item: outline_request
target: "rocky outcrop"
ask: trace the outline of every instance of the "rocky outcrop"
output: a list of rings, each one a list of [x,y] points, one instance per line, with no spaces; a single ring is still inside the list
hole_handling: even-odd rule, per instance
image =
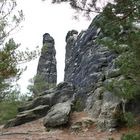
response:
[[[113,117],[115,116],[113,114],[117,113],[118,110],[120,106],[120,100],[112,93],[111,93],[104,88],[107,83],[113,78],[119,77],[120,76],[119,69],[116,67],[115,62],[116,57],[117,59],[117,54],[114,52],[108,49],[107,47],[99,45],[96,42],[96,38],[101,35],[103,36],[100,30],[96,27],[94,22],[97,20],[101,20],[100,19],[98,15],[93,21],[92,23],[86,31],[82,31],[78,36],[74,31],[75,34],[69,34],[72,32],[68,32],[68,34],[66,38],[67,43],[66,47],[65,74],[65,81],[74,84],[77,88],[77,90],[76,99],[80,100],[82,108],[82,110],[84,110],[88,112],[91,116],[97,119],[97,123],[98,127],[99,128],[104,130],[117,127],[117,119]]]
[[[68,121],[71,109],[71,106],[74,100],[75,88],[73,85],[65,82],[57,85],[56,88],[48,90],[47,90],[36,97],[30,101],[25,104],[24,106],[19,108],[18,110],[18,114],[15,119],[10,120],[5,126],[5,128],[10,127],[11,127],[23,124],[27,122],[29,122],[45,116],[44,125],[47,126],[58,126],[63,124],[67,122]]]
[[[48,105],[40,105],[32,109],[23,111],[24,112],[20,112],[16,117],[17,118],[11,119],[13,120],[8,121],[4,127],[5,128],[16,126],[29,122],[40,118],[45,115],[46,115],[47,111],[48,111],[49,107]]]
[[[71,104],[73,110],[83,111],[84,110],[86,111],[96,120],[98,128],[105,130],[108,129],[117,127],[117,120],[114,116],[119,109],[120,105],[120,100],[112,93],[111,93],[104,88],[109,82],[112,79],[120,76],[119,71],[115,65],[115,60],[117,57],[117,53],[110,51],[107,47],[96,44],[96,38],[101,35],[100,29],[97,28],[94,24],[95,21],[100,19],[95,18],[92,23],[86,31],[82,31],[78,36],[78,32],[74,30],[68,32],[66,38],[67,46],[66,44],[65,76],[64,83],[61,83],[54,88],[49,90],[44,91],[44,90],[37,94],[38,96],[28,103],[23,107],[19,108],[19,116],[24,114],[26,118],[30,117],[29,113],[39,106],[48,106],[45,112],[38,117],[46,116],[44,120],[44,126],[48,127],[49,126],[53,127],[61,125],[66,123],[69,119],[69,115],[71,111]],[[52,37],[48,34],[44,34],[43,39],[43,46],[41,56],[39,62],[38,68],[37,75],[41,75],[49,84],[56,83],[56,63],[55,56],[54,41]],[[18,124],[16,120],[22,120],[17,118],[12,124],[14,126]],[[38,114],[35,114],[35,118],[34,116],[27,120],[34,120]],[[24,123],[27,121],[23,121],[19,124]],[[38,81],[36,79],[35,83],[36,85]],[[45,89],[48,89],[47,85]]]
[[[54,40],[48,33],[45,33],[43,36],[43,46],[41,51],[41,55],[39,59],[37,71],[37,73],[34,84],[37,88],[39,84],[40,86],[40,83],[45,84],[45,87],[43,86],[42,90],[34,90],[34,93],[37,94],[46,90],[50,88],[51,87],[55,86],[57,82],[57,78],[56,61],[56,57],[55,59],[56,51],[54,45],[55,45]]]
[[[86,31],[81,32],[78,36],[74,35],[70,36],[67,40],[66,51],[65,78],[65,80],[63,81],[71,82],[75,85],[80,88],[86,92],[90,91],[94,86],[95,88],[98,82],[104,80],[105,74],[105,72],[109,66],[112,62],[115,57],[116,59],[116,54],[112,52],[106,47],[98,45],[95,42],[95,38],[96,40],[99,30],[100,29],[96,29],[93,25],[93,27],[91,27]]]
[[[24,106],[18,109],[19,113],[15,119],[9,122],[6,126],[14,126],[45,116],[44,121],[44,127],[56,127],[68,123],[71,111],[84,111],[88,113],[91,117],[88,121],[87,125],[89,126],[90,120],[94,120],[100,130],[109,130],[111,131],[118,127],[118,122],[121,112],[121,101],[115,93],[108,91],[109,85],[113,79],[120,80],[122,76],[115,62],[119,55],[105,46],[99,45],[96,42],[97,37],[102,36],[102,39],[108,39],[102,34],[100,29],[96,26],[95,22],[101,18],[101,16],[97,16],[92,22],[88,29],[79,33],[75,30],[69,31],[66,37],[66,46],[65,69],[65,73],[64,80],[65,82],[58,84],[55,88],[49,89],[49,85],[56,84],[56,61],[55,56],[54,41],[52,37],[48,34],[44,34],[43,39],[43,46],[41,56],[39,61],[37,75],[43,77],[43,80],[49,84],[42,91],[38,92],[34,99],[30,101]],[[129,102],[126,107],[126,110],[131,110],[136,114],[140,114],[139,107],[139,96],[135,101]],[[79,122],[72,125],[70,129],[77,129],[79,130],[81,126],[86,126],[85,121]],[[36,78],[35,85],[39,82]]]

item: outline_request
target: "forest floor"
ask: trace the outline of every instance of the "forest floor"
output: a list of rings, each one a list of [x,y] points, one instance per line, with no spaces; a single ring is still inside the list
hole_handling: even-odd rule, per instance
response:
[[[52,129],[48,129],[48,131],[43,125],[43,118],[41,119],[34,121],[18,126],[10,128],[4,129],[2,125],[0,127],[0,140],[107,140],[110,138],[114,138],[114,140],[120,140],[121,135],[124,133],[132,131],[137,132],[135,131],[140,132],[140,128],[138,127],[131,129],[123,128],[117,131],[111,132],[98,132],[95,125],[90,126],[88,129],[84,129],[80,131],[76,132],[71,131],[68,126],[66,127]],[[88,116],[85,113],[81,112],[77,113],[73,113],[71,117],[71,123]]]

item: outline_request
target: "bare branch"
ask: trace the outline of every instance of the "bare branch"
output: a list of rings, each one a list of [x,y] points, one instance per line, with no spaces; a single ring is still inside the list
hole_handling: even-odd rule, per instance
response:
[[[10,15],[14,8],[15,8],[16,4],[15,2],[12,2],[12,6],[10,10],[1,18],[0,19],[0,20],[4,20],[6,17]]]
[[[4,1],[1,6],[0,9],[0,14],[3,10],[3,8],[6,2]]]

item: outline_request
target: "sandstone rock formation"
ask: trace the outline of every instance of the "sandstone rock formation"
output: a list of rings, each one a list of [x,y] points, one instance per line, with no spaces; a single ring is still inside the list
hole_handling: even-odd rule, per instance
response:
[[[42,92],[50,88],[51,87],[55,86],[57,82],[57,76],[56,61],[55,54],[56,56],[56,51],[54,45],[55,45],[54,40],[48,33],[45,33],[43,36],[43,46],[41,51],[41,55],[39,59],[38,65],[36,78],[34,84],[36,87],[38,83],[39,85],[43,80],[45,83],[45,89],[42,89]],[[38,91],[34,90],[35,94],[39,94],[37,93],[35,93],[39,91],[37,90]],[[40,90],[39,92],[41,92]]]
[[[20,113],[16,120],[21,120],[18,118],[26,112],[26,116],[33,110],[37,107],[41,105],[46,105],[47,107],[46,111],[42,116],[46,116],[44,122],[44,126],[56,126],[67,122],[71,107],[69,103],[68,107],[66,108],[67,112],[60,111],[61,109],[59,107],[66,103],[68,100],[71,104],[72,100],[76,107],[74,108],[80,108],[80,110],[86,110],[90,115],[96,119],[97,125],[100,129],[107,130],[105,129],[115,128],[117,125],[117,119],[112,115],[119,110],[120,100],[113,94],[104,89],[104,85],[107,84],[110,79],[120,76],[117,68],[116,67],[114,62],[118,55],[109,50],[107,47],[96,44],[95,39],[101,34],[99,29],[94,25],[94,21],[99,19],[95,18],[92,23],[86,31],[82,31],[78,36],[78,32],[74,30],[68,32],[66,38],[67,46],[66,44],[65,76],[65,80],[64,78],[65,83],[60,84],[55,88],[45,92],[42,92],[42,94],[29,103],[23,107],[19,108]],[[37,75],[41,75],[47,83],[56,83],[56,63],[55,56],[54,41],[52,37],[48,34],[44,34],[43,39],[43,44],[42,53],[39,61]],[[75,89],[72,85],[76,86],[76,91]],[[26,121],[26,120],[19,122],[21,123]],[[13,125],[17,125],[16,121]],[[48,89],[47,85],[45,89]],[[37,82],[35,80],[35,85]],[[37,119],[33,117],[32,119]]]
[[[53,89],[47,90],[29,102],[25,104],[25,106],[19,108],[18,110],[18,114],[15,119],[10,120],[5,126],[5,128],[10,127],[11,127],[23,124],[27,122],[29,122],[45,116],[44,125],[47,126],[57,126],[67,123],[68,119],[70,114],[71,108],[72,103],[74,100],[75,87],[71,84],[65,82],[63,83],[59,83],[57,87]],[[47,124],[45,123],[46,121],[47,123]]]
[[[114,130],[118,125],[118,117],[121,110],[121,101],[119,97],[115,94],[111,92],[106,88],[113,79],[120,79],[122,76],[115,62],[119,55],[107,47],[99,45],[95,41],[98,36],[101,36],[105,39],[107,39],[95,25],[95,21],[100,20],[100,16],[97,16],[92,22],[88,29],[79,33],[75,30],[69,31],[66,37],[66,48],[65,67],[65,71],[64,82],[59,84],[55,88],[49,89],[46,85],[46,89],[41,91],[34,99],[30,101],[24,106],[19,108],[19,113],[16,118],[8,123],[6,127],[19,125],[32,120],[45,116],[44,121],[44,127],[54,127],[65,124],[68,122],[71,111],[76,110],[84,111],[88,112],[92,119],[96,122],[97,126],[100,130]],[[43,39],[43,46],[41,56],[39,61],[37,75],[41,75],[48,84],[56,84],[56,80],[57,76],[56,71],[56,61],[55,56],[54,41],[52,37],[48,34],[44,34]],[[136,100],[129,103],[126,108],[128,110],[132,110],[136,114],[140,114],[139,107],[139,96]],[[34,83],[37,84],[37,79]],[[74,124],[74,129],[77,128]]]
[[[68,32],[69,36],[67,34],[66,41],[67,39],[66,52],[65,77],[65,81],[74,84],[77,88],[76,98],[81,101],[81,105],[83,109],[87,110],[93,117],[97,119],[97,124],[100,129],[109,129],[113,127],[113,128],[117,126],[117,120],[113,115],[113,111],[115,112],[119,109],[120,101],[113,93],[111,93],[104,89],[104,86],[110,79],[115,78],[120,76],[120,75],[119,71],[115,65],[115,59],[117,58],[117,54],[114,52],[110,51],[107,47],[99,45],[96,44],[95,39],[100,35],[101,35],[100,29],[97,28],[94,23],[97,19],[98,21],[98,15],[93,21],[92,23],[86,31],[82,31],[79,35],[75,34],[70,34],[70,32]]]

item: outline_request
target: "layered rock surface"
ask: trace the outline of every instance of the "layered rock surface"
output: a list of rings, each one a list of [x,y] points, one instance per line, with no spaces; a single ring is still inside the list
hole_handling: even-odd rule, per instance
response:
[[[24,106],[19,108],[18,110],[18,114],[15,119],[9,121],[5,126],[5,128],[10,127],[11,127],[23,124],[27,122],[29,122],[45,116],[44,123],[45,126],[52,126],[52,127],[61,125],[67,123],[70,114],[71,108],[72,103],[74,100],[75,87],[71,84],[64,82],[65,83],[60,83],[56,88],[48,90],[39,95],[29,102]]]
[[[108,83],[108,81],[112,79],[120,76],[119,70],[117,68],[115,64],[115,59],[117,58],[117,54],[106,47],[105,46],[97,45],[95,41],[97,37],[101,35],[100,29],[97,28],[94,23],[97,19],[98,21],[98,15],[93,21],[92,23],[86,31],[82,31],[78,36],[75,31],[72,35],[72,31],[68,32],[66,39],[67,43],[66,48],[65,81],[67,82],[71,82],[73,84],[77,87],[77,91],[76,98],[81,101],[82,110],[83,109],[87,110],[91,116],[92,116],[97,119],[97,125],[102,129],[109,129],[113,127],[113,128],[117,126],[117,120],[118,119],[114,118],[113,113],[117,112],[118,108],[119,110],[120,101],[114,94],[109,92],[105,90],[104,85]]]
[[[45,33],[43,36],[43,46],[41,51],[41,55],[39,59],[37,70],[37,74],[35,80],[34,85],[37,86],[43,81],[45,82],[45,88],[42,89],[42,92],[50,88],[51,87],[55,86],[57,82],[57,76],[56,59],[55,57],[56,53],[55,46],[54,46],[55,44],[54,39],[49,35],[51,34]],[[39,94],[37,93],[35,93],[39,91],[34,90],[35,94]],[[39,92],[41,92],[40,90]]]

